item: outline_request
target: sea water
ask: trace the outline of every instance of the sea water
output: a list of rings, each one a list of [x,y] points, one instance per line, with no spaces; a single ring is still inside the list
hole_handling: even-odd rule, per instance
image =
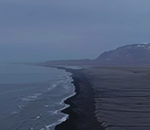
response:
[[[69,105],[64,104],[64,100],[75,94],[74,90],[74,86],[72,82],[71,74],[63,70],[59,70],[55,68],[52,68],[35,66],[19,64],[0,64],[0,130],[54,130],[56,125],[64,121],[68,118],[68,115],[61,113],[61,110],[65,109]]]

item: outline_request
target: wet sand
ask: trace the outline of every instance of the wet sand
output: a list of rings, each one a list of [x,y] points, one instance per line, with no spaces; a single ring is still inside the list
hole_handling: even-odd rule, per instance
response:
[[[74,80],[74,82],[73,82],[76,87],[76,95],[73,97],[72,97],[65,101],[66,104],[70,104],[71,106],[68,108],[62,111],[63,112],[69,114],[69,119],[65,122],[57,126],[56,125],[56,130],[105,130],[101,127],[101,123],[98,122],[95,116],[95,109],[94,96],[94,92],[90,84],[86,78],[86,76],[81,72],[83,71],[78,70],[74,70],[68,69],[67,71],[71,72],[73,74],[72,76]]]

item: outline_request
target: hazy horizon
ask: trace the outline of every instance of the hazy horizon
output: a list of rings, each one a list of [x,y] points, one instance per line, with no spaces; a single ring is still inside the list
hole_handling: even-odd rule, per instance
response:
[[[149,27],[150,20],[149,16],[150,12],[150,7],[149,9],[150,1],[148,0],[128,0],[124,1],[116,0],[111,1],[105,0],[82,0],[78,1],[66,0],[61,1],[57,0],[46,0],[42,1],[38,0],[0,0],[0,44],[0,62],[5,61],[9,62],[24,61],[37,61],[65,59],[69,59],[96,58],[99,54],[103,52],[123,45],[130,44],[146,43],[150,42],[150,38],[149,36],[150,32]]]

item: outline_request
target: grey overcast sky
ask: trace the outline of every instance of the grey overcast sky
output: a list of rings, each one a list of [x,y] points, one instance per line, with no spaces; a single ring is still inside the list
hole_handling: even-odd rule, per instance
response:
[[[59,59],[73,59],[90,58],[94,58],[104,51],[123,45],[128,44],[139,43],[143,43],[150,42],[150,0],[0,0],[0,61],[35,61]]]

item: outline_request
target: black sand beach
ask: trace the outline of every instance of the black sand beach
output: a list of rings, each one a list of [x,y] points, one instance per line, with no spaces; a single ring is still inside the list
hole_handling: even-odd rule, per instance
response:
[[[90,84],[86,78],[86,76],[81,72],[83,71],[77,70],[68,69],[66,70],[70,72],[73,74],[72,76],[74,80],[74,82],[73,82],[76,87],[76,95],[73,97],[72,97],[65,101],[66,104],[70,104],[70,107],[62,111],[63,112],[67,114],[69,114],[69,119],[61,124],[57,126],[56,125],[56,130],[104,130],[101,126],[101,125],[97,120],[95,116],[95,110],[94,95],[93,90]]]
[[[67,71],[71,72],[73,77],[77,95],[65,101],[65,103],[72,105],[62,112],[70,115],[68,120],[60,125],[56,126],[56,130],[105,130],[150,130],[150,101],[149,103],[150,96],[150,67],[96,67],[80,70],[75,70],[67,69]]]

